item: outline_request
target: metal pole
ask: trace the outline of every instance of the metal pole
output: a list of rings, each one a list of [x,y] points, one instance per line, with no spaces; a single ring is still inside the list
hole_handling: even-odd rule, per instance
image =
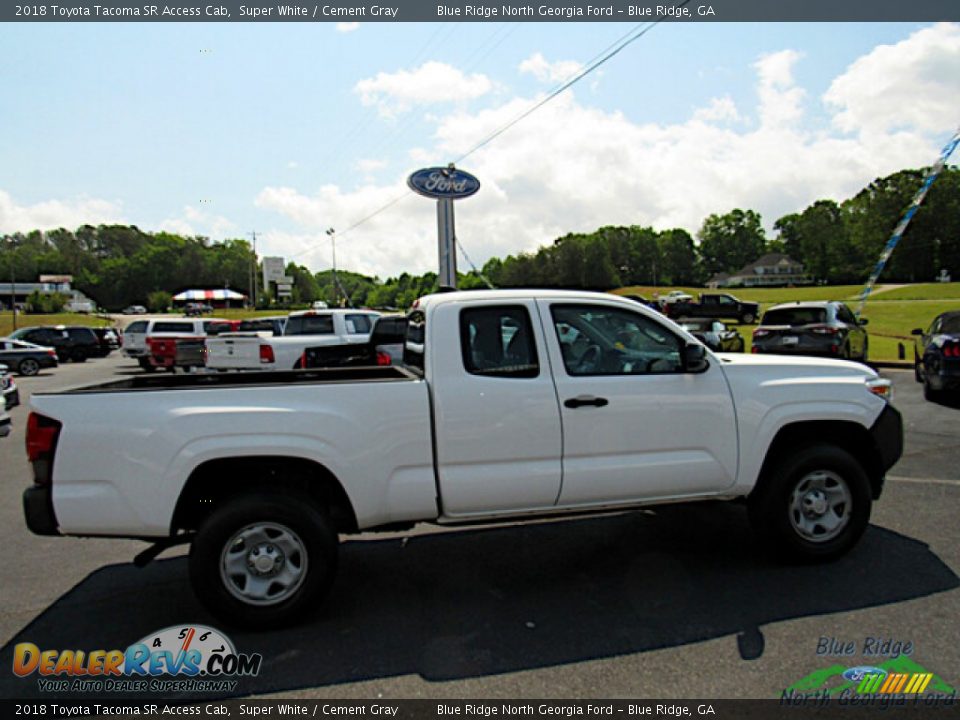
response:
[[[332,246],[332,276],[334,287],[334,306],[339,306],[339,284],[337,276],[336,263],[335,238],[335,228],[328,228],[325,233],[331,238]]]
[[[14,261],[13,242],[11,239],[10,244],[10,262],[11,284],[11,305],[13,330],[17,330],[17,316],[16,299],[15,276]]]
[[[440,288],[456,289],[457,285],[456,270],[455,235],[455,225],[453,199],[443,198],[437,200],[439,271],[438,283]]]

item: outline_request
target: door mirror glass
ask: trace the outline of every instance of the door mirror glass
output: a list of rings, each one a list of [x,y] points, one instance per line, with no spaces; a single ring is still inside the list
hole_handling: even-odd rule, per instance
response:
[[[707,369],[708,365],[705,346],[697,343],[691,343],[684,346],[683,353],[683,363],[684,371],[690,373],[697,373],[702,372]]]

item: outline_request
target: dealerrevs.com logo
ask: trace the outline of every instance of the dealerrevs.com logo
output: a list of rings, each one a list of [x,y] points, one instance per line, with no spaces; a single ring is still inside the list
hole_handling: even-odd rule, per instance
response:
[[[124,649],[103,650],[42,649],[31,642],[19,643],[14,648],[13,673],[20,678],[36,677],[40,691],[47,692],[138,692],[233,691],[238,683],[237,678],[258,676],[262,663],[262,655],[238,653],[230,639],[216,629],[198,625],[170,626],[149,635]]]

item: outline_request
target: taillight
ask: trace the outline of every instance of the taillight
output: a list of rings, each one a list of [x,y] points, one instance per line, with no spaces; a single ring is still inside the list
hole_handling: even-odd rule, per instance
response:
[[[35,413],[30,413],[27,423],[26,434],[26,449],[28,457],[33,466],[35,483],[39,485],[49,485],[52,480],[52,471],[54,454],[60,430],[62,426],[60,422],[51,418]]]
[[[760,351],[758,347],[754,346],[751,349],[751,353],[754,354],[759,354]]]
[[[891,381],[883,378],[875,378],[866,380],[866,385],[869,392],[889,402],[893,400],[893,389]]]
[[[52,358],[56,358],[57,356],[56,351],[52,349],[48,350],[47,349],[47,354]]]
[[[272,346],[261,344],[259,347],[259,354],[261,364],[274,363],[275,361],[275,355]]]
[[[379,366],[388,366],[392,363],[390,355],[388,353],[381,351],[376,351],[376,364]]]
[[[960,344],[952,343],[947,343],[942,346],[942,353],[945,357],[949,357],[960,358]]]
[[[838,328],[832,326],[822,325],[810,327],[811,332],[815,334],[822,335],[833,335],[838,332]]]

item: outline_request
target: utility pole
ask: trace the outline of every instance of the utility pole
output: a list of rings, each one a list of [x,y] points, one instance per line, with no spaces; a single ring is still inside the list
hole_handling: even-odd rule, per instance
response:
[[[14,241],[12,238],[8,238],[10,270],[11,286],[11,290],[10,297],[11,301],[12,323],[13,330],[17,329],[16,291],[15,282],[14,255]]]
[[[249,233],[252,237],[252,243],[253,255],[251,263],[250,274],[249,292],[254,310],[257,306],[257,257],[256,246],[257,234],[255,230]]]
[[[335,229],[331,227],[324,232],[331,238],[332,246],[332,273],[334,286],[335,300],[334,305],[339,307],[339,284],[336,271],[335,233]]]

